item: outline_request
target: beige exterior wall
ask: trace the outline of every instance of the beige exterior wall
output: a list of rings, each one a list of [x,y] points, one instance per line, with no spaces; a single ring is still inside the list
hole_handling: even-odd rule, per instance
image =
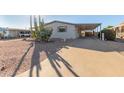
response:
[[[64,23],[55,22],[50,24],[49,24],[44,27],[47,28],[52,28],[53,30],[51,37],[51,38],[55,38],[68,39],[74,39],[79,37],[78,33],[75,27],[75,25],[68,24]],[[66,32],[59,32],[58,29],[59,26],[66,26]]]

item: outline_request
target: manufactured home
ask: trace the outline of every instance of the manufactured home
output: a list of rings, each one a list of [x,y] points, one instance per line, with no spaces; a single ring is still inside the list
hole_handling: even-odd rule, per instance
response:
[[[52,33],[51,38],[55,38],[68,39],[74,39],[76,38],[88,36],[88,37],[91,36],[96,36],[96,33],[100,31],[101,29],[101,23],[81,23],[79,24],[75,23],[71,23],[60,21],[53,21],[45,24],[45,28],[48,29],[52,30]]]

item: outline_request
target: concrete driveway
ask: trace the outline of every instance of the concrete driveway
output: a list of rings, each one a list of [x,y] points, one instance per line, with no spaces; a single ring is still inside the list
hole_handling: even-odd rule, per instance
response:
[[[102,41],[97,39],[89,38],[86,38],[82,39],[78,39],[71,41],[66,42],[64,45],[66,47],[61,48],[60,50],[53,54],[49,53],[49,51],[46,53],[49,55],[47,59],[40,63],[41,68],[42,67],[40,71],[38,72],[37,68],[34,68],[32,72],[32,76],[37,76],[37,73],[39,73],[39,75],[38,76],[53,77],[60,76],[64,76],[68,77],[73,76],[79,77],[77,76],[87,77],[107,76],[124,76],[124,43],[115,42],[111,41]],[[19,76],[29,76],[30,72],[30,70],[18,75]]]

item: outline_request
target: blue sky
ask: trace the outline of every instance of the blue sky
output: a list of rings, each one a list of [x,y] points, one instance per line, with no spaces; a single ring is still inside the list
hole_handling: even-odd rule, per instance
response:
[[[115,15],[65,15],[67,16],[61,15],[61,16],[59,15],[57,16],[41,16],[43,17],[45,22],[49,22],[55,20],[65,21],[75,23],[102,23],[102,27],[104,27],[110,25],[117,25],[123,22],[124,22],[124,16],[122,15],[123,16]],[[28,28],[29,26],[29,16],[27,15],[0,15],[0,27],[8,27],[23,28]]]

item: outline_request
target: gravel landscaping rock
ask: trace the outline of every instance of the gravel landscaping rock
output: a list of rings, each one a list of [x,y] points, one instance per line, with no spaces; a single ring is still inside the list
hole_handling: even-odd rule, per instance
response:
[[[4,76],[2,77],[9,76],[14,76],[20,73],[24,72],[29,69],[31,68],[31,66],[32,60],[36,60],[37,62],[37,55],[39,52],[39,62],[40,62],[46,59],[47,57],[45,51],[49,50],[49,51],[53,53],[57,51],[56,49],[57,45],[59,48],[61,45],[61,43],[59,42],[51,42],[47,43],[43,42],[35,42],[31,40],[16,39],[14,40],[10,40],[2,41],[1,39],[0,44],[0,76]],[[39,64],[38,62],[37,64]]]

